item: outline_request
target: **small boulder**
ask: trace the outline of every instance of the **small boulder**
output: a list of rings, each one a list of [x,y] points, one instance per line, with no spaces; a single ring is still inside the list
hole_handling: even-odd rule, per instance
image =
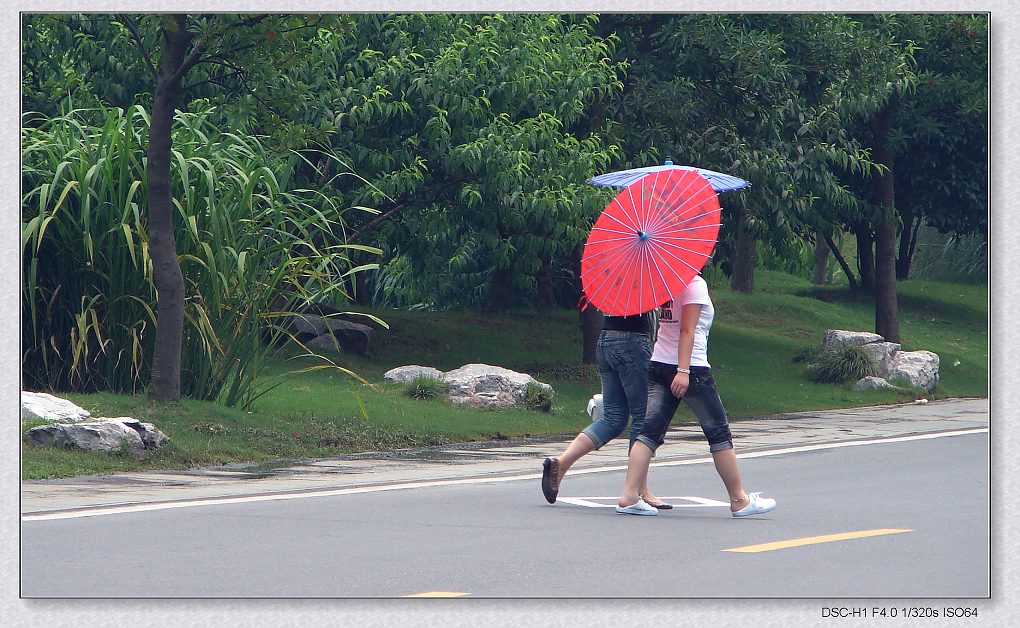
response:
[[[854,386],[854,390],[859,391],[881,389],[897,389],[884,378],[871,376],[867,376],[857,381]]]
[[[888,379],[892,381],[901,381],[910,386],[922,389],[930,393],[935,389],[939,380],[939,356],[933,352],[921,350],[908,352],[900,351],[895,354],[893,366]]]
[[[117,450],[126,445],[131,453],[138,455],[145,449],[141,436],[137,431],[118,421],[96,421],[73,424],[54,424],[32,428],[27,433],[28,439],[34,444],[60,446],[97,451],[110,451]]]
[[[21,396],[21,416],[23,420],[42,420],[54,422],[79,422],[88,420],[91,415],[88,411],[67,400],[45,393],[22,391]]]
[[[120,449],[126,445],[129,451],[136,456],[140,455],[147,449],[156,449],[167,441],[167,437],[150,423],[143,423],[129,417],[103,418],[81,423],[59,423],[31,428],[25,435],[32,444],[72,447],[96,451],[111,451]]]
[[[409,381],[419,376],[425,376],[441,381],[445,378],[443,372],[433,367],[428,366],[410,365],[393,368],[385,373],[383,377],[385,381],[397,382],[400,383]]]
[[[537,381],[529,375],[501,367],[482,364],[469,364],[445,373],[443,378],[449,386],[449,396],[452,402],[481,407],[503,407],[524,404],[527,397],[528,384],[535,384],[552,396],[553,390],[550,385]]]
[[[883,337],[875,333],[840,330],[826,330],[823,335],[822,348],[823,352],[850,346],[857,346],[884,341]]]

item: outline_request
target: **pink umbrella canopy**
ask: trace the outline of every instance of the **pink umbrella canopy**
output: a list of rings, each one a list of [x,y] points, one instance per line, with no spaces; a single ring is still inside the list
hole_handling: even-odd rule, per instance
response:
[[[588,301],[605,314],[614,315],[640,314],[655,308],[680,292],[709,260],[718,238],[721,210],[717,195],[707,179],[694,170],[671,169],[647,174],[623,190],[606,207],[596,221],[585,245],[581,263],[582,287]]]

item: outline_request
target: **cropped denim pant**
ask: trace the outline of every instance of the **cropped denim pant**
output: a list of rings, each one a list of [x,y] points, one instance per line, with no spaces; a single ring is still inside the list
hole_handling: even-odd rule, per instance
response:
[[[690,384],[682,399],[696,416],[709,444],[710,453],[733,448],[732,437],[728,423],[728,418],[709,367],[692,366],[689,378]],[[670,386],[676,374],[676,366],[652,361],[649,366],[648,385],[648,406],[644,427],[637,438],[654,452],[663,443],[665,434],[681,400],[673,395]]]
[[[648,366],[652,351],[648,334],[629,331],[603,330],[597,342],[596,355],[603,395],[603,417],[582,430],[598,449],[623,432],[630,416],[631,424],[630,444],[634,442],[640,432],[645,420],[648,390]]]

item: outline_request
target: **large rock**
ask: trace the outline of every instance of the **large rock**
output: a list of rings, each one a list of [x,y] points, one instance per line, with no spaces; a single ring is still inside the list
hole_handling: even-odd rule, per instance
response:
[[[294,316],[294,328],[297,332],[298,338],[304,341],[311,348],[322,351],[339,351],[356,353],[360,355],[368,355],[372,334],[372,328],[366,325],[333,318],[326,318],[307,315]]]
[[[881,377],[886,378],[891,374],[896,354],[900,351],[901,345],[898,343],[886,342],[874,342],[862,345],[860,346],[873,357],[877,366],[877,374]]]
[[[441,381],[445,378],[443,372],[433,367],[414,365],[408,365],[395,368],[388,371],[383,376],[385,381],[398,382],[407,382],[419,376],[425,376]]]
[[[859,346],[884,341],[883,337],[877,334],[866,332],[858,332],[842,330],[825,330],[821,347],[824,352],[849,346]]]
[[[126,446],[131,454],[140,455],[147,449],[154,449],[166,442],[167,437],[150,423],[144,423],[128,417],[102,419],[80,423],[59,423],[32,428],[27,433],[28,440],[34,444],[73,447],[96,451],[111,451],[118,450]]]
[[[889,381],[901,381],[911,386],[920,388],[930,393],[935,389],[939,380],[939,356],[933,352],[921,350],[906,352],[901,351],[896,353],[891,371],[888,377]]]
[[[42,420],[54,422],[79,422],[88,420],[91,415],[88,411],[67,400],[59,398],[49,394],[21,391],[21,416],[23,420]]]
[[[482,364],[469,364],[444,374],[444,379],[449,386],[449,396],[452,402],[481,407],[501,407],[524,404],[529,384],[535,384],[552,395],[552,387],[536,380],[529,375],[501,367]]]
[[[295,314],[290,319],[290,331],[296,334],[300,338],[304,338],[308,339],[332,332],[332,324],[338,320],[336,318],[326,317],[313,314]]]

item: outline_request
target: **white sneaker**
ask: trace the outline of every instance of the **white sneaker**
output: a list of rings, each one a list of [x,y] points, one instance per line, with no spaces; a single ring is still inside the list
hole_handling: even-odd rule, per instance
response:
[[[762,497],[760,492],[748,493],[748,505],[740,510],[731,513],[733,517],[744,517],[766,513],[774,509],[777,504],[775,499]]]
[[[616,512],[622,514],[626,514],[650,516],[655,516],[659,514],[656,508],[646,503],[643,499],[639,499],[635,504],[625,507],[617,505]]]

